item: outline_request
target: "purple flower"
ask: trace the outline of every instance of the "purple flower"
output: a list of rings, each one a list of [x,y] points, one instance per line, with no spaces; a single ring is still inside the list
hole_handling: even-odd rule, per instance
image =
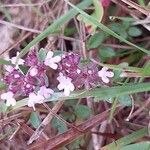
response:
[[[33,50],[30,52],[29,53],[25,59],[25,65],[27,66],[31,66],[29,67],[33,66],[36,66],[37,65],[39,61],[38,60],[37,55],[35,50]]]
[[[92,63],[88,64],[81,64],[80,67],[81,72],[78,76],[78,77],[73,79],[73,82],[77,88],[81,88],[82,87],[88,82],[88,83],[90,87],[94,87],[98,85],[99,82],[100,84],[100,79],[98,75],[98,66],[95,64]]]
[[[61,72],[68,77],[72,79],[76,78],[77,77],[78,77],[81,72],[80,67],[79,69],[80,57],[78,54],[70,53],[65,55],[64,55],[59,65],[59,71]]]
[[[5,80],[6,84],[11,84],[11,83],[21,79],[23,76],[24,75],[17,70],[15,68],[14,70],[10,72],[4,77],[4,82]]]
[[[70,53],[65,55],[64,55],[60,63],[59,68],[60,72],[61,72],[66,76],[72,79],[72,83],[74,84],[76,88],[80,88],[84,86],[86,81],[87,82],[91,85],[89,86],[94,86],[100,81],[98,75],[98,68],[97,64],[89,63],[91,64],[84,64],[80,63],[80,59],[81,59],[79,55],[74,53]]]

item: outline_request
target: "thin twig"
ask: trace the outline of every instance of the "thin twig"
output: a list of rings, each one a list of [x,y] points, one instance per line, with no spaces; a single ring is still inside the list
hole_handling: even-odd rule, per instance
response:
[[[46,0],[48,1],[44,1],[40,3],[24,4],[25,3],[11,4],[6,4],[0,5],[1,8],[6,7],[12,7],[10,8],[15,7],[29,7],[42,6],[42,5],[51,1],[53,0]]]
[[[39,33],[38,34],[42,32],[43,31],[41,31],[34,29],[29,28],[19,25],[17,25],[13,23],[2,20],[0,20],[0,24],[3,24],[4,25],[13,27],[23,30],[35,33]]]
[[[130,0],[120,0],[123,2],[134,8],[144,14],[148,16],[149,16],[150,12],[150,11],[146,9],[146,8],[139,5]]]
[[[130,112],[127,118],[126,117],[126,121],[129,121],[134,110],[134,100],[132,96],[130,96],[131,98],[132,103],[132,107]]]

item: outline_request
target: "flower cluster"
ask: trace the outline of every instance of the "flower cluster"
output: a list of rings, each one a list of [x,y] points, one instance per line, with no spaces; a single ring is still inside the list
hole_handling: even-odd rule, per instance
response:
[[[6,71],[6,74],[3,80],[8,85],[8,89],[6,93],[1,94],[1,99],[6,100],[6,105],[9,106],[14,106],[16,103],[15,97],[22,96],[28,97],[28,105],[29,107],[33,107],[35,110],[35,104],[40,104],[44,102],[44,99],[50,98],[53,94],[55,92],[51,89],[46,86],[48,86],[46,82],[47,79],[46,74],[46,70],[48,67],[54,70],[57,70],[58,74],[57,78],[58,82],[59,82],[57,86],[58,90],[63,90],[65,96],[69,96],[71,92],[78,88],[83,88],[87,81],[91,87],[95,86],[97,83],[102,81],[105,83],[109,83],[109,78],[113,77],[114,76],[113,72],[109,71],[108,72],[108,68],[104,67],[99,71],[97,64],[91,63],[93,62],[87,63],[81,62],[81,58],[78,54],[70,53],[66,53],[61,56],[57,55],[56,57],[52,51],[49,51],[45,56],[44,60],[41,61],[38,56],[35,50],[32,50],[27,56],[24,60],[20,58],[17,62],[18,62],[16,66],[16,61],[19,54],[17,52],[17,56],[10,59],[11,62],[14,66],[9,66],[5,67]],[[26,72],[21,68],[25,68]]]
[[[97,64],[91,62],[89,63],[81,62],[81,58],[78,54],[70,53],[68,55],[68,52],[65,56],[64,54],[61,61],[60,61],[58,70],[66,77],[68,77],[72,82],[76,88],[80,88],[82,87],[88,82],[92,87],[97,85],[101,77],[101,80],[105,83],[109,83],[109,78],[113,77],[114,75],[114,73],[110,71],[109,72],[107,67],[104,67],[99,71]]]

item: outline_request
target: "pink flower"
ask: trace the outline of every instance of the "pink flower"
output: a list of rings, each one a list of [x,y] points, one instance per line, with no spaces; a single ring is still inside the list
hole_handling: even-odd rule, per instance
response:
[[[34,77],[35,76],[38,74],[38,69],[36,67],[32,67],[29,71],[30,76]]]
[[[69,96],[69,95],[72,90],[73,92],[75,88],[72,82],[71,83],[72,79],[71,78],[64,76],[61,72],[58,77],[57,78],[57,79],[59,82],[58,86],[56,87],[60,90],[64,90],[64,94],[65,96]]]
[[[44,97],[38,94],[36,94],[33,92],[29,94],[28,107],[33,107],[34,111],[35,109],[35,104],[38,104],[36,103],[40,104],[44,102]]]
[[[6,92],[8,93],[4,93],[1,95],[1,99],[6,100],[6,106],[11,106],[12,104],[12,106],[16,105],[16,100],[14,98],[14,94],[10,91]]]
[[[114,76],[114,73],[110,71],[108,71],[108,68],[107,67],[104,67],[98,72],[98,76],[102,78],[102,80],[104,83],[109,83],[109,78],[113,77]],[[108,77],[110,77],[108,78]]]
[[[57,63],[61,61],[61,57],[59,56],[54,56],[53,58],[54,53],[51,51],[50,50],[47,54],[47,55],[44,62],[45,65],[48,66],[53,69],[56,70],[58,67]]]
[[[48,88],[45,87],[47,86],[43,86],[39,88],[41,89],[38,91],[38,95],[40,95],[44,97],[45,98],[50,98],[50,97],[54,92],[52,89]]]

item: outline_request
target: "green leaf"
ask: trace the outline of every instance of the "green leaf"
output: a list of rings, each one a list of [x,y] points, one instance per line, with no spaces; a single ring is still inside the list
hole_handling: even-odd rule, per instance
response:
[[[150,142],[146,141],[148,142],[143,142],[134,144],[128,145],[120,149],[121,150],[150,150]]]
[[[142,32],[139,28],[135,27],[130,27],[128,31],[128,34],[132,37],[137,37],[141,35],[142,33]]]
[[[29,67],[20,65],[19,68],[20,72],[25,75],[26,75],[29,69]]]
[[[52,123],[52,127],[57,129],[59,133],[65,133],[63,132],[67,131],[68,127],[67,129],[67,125],[57,118],[55,116],[52,120],[51,125]]]
[[[139,130],[135,132],[133,132],[133,133],[122,138],[108,145],[103,147],[103,148],[100,149],[102,150],[121,150],[119,149],[123,150],[121,148],[131,143],[132,143],[137,140],[147,135],[148,135],[148,129],[146,128],[144,128]],[[143,150],[142,148],[141,150]]]
[[[90,21],[103,31],[109,34],[123,42],[141,51],[149,55],[150,55],[150,51],[147,50],[132,43],[128,41],[121,36],[120,36],[116,33],[114,32],[110,29],[101,23],[97,21],[97,20],[86,13],[79,8],[74,5],[68,1],[66,0],[65,0],[67,3],[75,9],[84,17],[88,20]]]
[[[132,105],[132,101],[130,96],[128,95],[123,95],[125,96],[120,96],[118,97],[118,101],[123,105],[127,106],[131,106]]]
[[[105,39],[105,36],[103,32],[99,33],[97,33],[90,37],[88,41],[87,40],[87,45],[88,49],[92,49],[96,48],[102,44]]]
[[[77,105],[75,108],[75,112],[74,112],[76,116],[82,119],[86,119],[90,117],[91,113],[92,113],[91,110],[88,106],[82,105]]]
[[[55,50],[54,52],[54,56],[62,56],[60,55],[64,54],[64,52],[59,50]]]
[[[74,9],[69,10],[66,14],[65,14],[58,19],[53,22],[55,23],[53,23],[46,29],[33,40],[23,49],[22,50],[17,59],[21,58],[22,57],[29,51],[31,47],[35,45],[37,43],[41,41],[45,38],[51,34],[56,33],[54,32],[63,25],[74,17],[77,13],[78,12]],[[77,8],[84,9],[91,4],[92,4],[92,0],[84,0],[76,6],[79,7]]]
[[[34,128],[38,128],[41,123],[41,120],[38,112],[32,112],[30,116],[30,117],[29,121]]]
[[[100,48],[99,49],[99,53],[100,57],[109,58],[114,57],[116,54],[113,48],[109,47],[102,47]]]
[[[111,30],[115,32],[119,35],[125,39],[127,39],[128,36],[126,31],[124,27],[123,29],[123,25],[119,23],[112,23],[110,26]]]
[[[44,61],[46,57],[46,50],[43,48],[42,48],[39,50],[38,57],[40,61]]]

